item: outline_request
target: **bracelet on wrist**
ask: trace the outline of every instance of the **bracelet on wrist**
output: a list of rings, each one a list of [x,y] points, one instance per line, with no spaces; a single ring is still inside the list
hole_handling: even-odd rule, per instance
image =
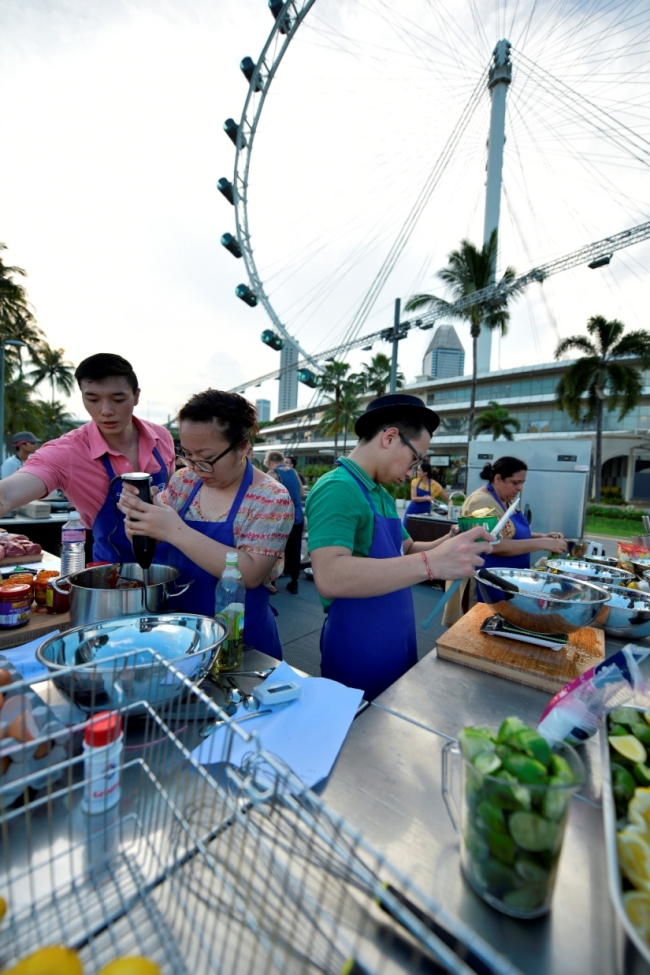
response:
[[[420,552],[421,556],[426,568],[428,576],[429,581],[434,581],[434,576],[430,565],[426,557],[426,553],[423,551]]]

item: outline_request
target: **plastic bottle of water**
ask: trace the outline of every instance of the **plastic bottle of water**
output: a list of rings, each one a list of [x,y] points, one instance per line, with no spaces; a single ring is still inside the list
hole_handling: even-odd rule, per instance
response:
[[[61,535],[61,575],[66,576],[84,569],[86,564],[85,553],[86,529],[82,522],[79,512],[72,510],[69,514],[69,520],[63,525]]]
[[[221,672],[234,669],[242,665],[243,660],[245,589],[238,567],[238,552],[227,552],[226,557],[226,567],[217,585],[215,593],[215,618],[223,623],[227,631],[227,637],[219,649],[215,661],[212,666],[212,672],[215,676]]]

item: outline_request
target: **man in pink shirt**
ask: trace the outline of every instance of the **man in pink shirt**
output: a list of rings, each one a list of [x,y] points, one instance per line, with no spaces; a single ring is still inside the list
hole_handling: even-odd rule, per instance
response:
[[[59,487],[79,511],[84,524],[93,529],[93,558],[97,561],[133,561],[132,547],[124,532],[124,517],[117,507],[122,482],[111,483],[114,477],[134,471],[151,473],[154,486],[164,487],[174,468],[174,445],[169,431],[163,427],[134,417],[133,412],[140,395],[137,378],[130,363],[117,354],[101,353],[82,360],[75,373],[85,407],[91,418],[90,422],[39,448],[16,473],[0,482],[0,516],[33,500],[42,498]]]

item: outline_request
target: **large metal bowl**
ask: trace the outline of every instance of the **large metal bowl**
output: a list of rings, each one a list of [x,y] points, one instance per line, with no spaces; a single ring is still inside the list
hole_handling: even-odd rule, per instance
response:
[[[639,576],[644,576],[646,572],[650,571],[650,558],[645,558],[641,557],[641,558],[630,559],[629,561],[633,566]]]
[[[636,640],[650,636],[650,594],[641,591],[619,586],[606,587],[611,597],[597,618],[597,624],[602,625],[608,635],[619,638]]]
[[[538,633],[559,633],[568,634],[593,623],[609,596],[605,589],[590,583],[577,581],[566,576],[532,570],[513,568],[490,568],[491,579],[499,578],[504,584],[503,588],[481,578],[481,569],[476,575],[477,584],[483,599],[494,611],[513,625]],[[520,591],[514,592],[507,587],[515,585]]]
[[[53,636],[43,642],[36,652],[37,659],[49,669],[56,685],[83,710],[90,714],[143,701],[155,706],[175,699],[179,694],[170,693],[170,673],[153,655],[153,651],[163,657],[191,680],[195,680],[208,670],[226,635],[226,628],[214,618],[190,614],[166,614],[145,616],[132,616],[102,621],[74,628]],[[73,673],[60,673],[69,667],[78,667]]]
[[[599,585],[622,585],[634,579],[634,574],[624,570],[583,560],[553,559],[546,564],[549,571],[554,570],[578,580],[589,582]]]

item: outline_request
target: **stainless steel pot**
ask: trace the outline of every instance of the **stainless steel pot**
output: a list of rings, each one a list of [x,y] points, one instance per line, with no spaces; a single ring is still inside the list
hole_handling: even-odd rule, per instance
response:
[[[143,569],[135,563],[115,564],[98,566],[73,573],[67,577],[58,577],[51,582],[58,592],[67,593],[68,588],[62,588],[62,584],[69,585],[71,627],[77,627],[100,621],[133,615],[166,613],[167,602],[185,592],[191,583],[175,589],[173,585],[180,572],[175,567],[153,564],[148,571],[149,583],[145,588]]]

